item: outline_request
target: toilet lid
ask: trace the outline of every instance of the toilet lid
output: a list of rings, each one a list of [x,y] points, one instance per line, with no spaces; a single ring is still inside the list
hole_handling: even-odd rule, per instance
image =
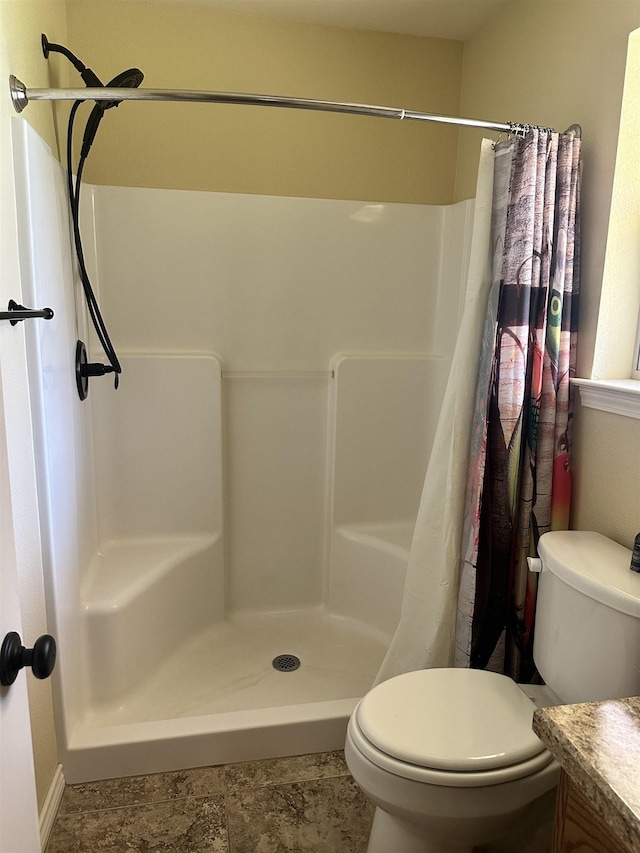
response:
[[[359,702],[357,720],[363,734],[377,749],[405,762],[429,768],[461,772],[483,771],[520,763],[542,753],[545,747],[531,729],[534,705],[513,680],[505,676],[486,671],[447,668],[415,671],[398,676],[376,686]]]

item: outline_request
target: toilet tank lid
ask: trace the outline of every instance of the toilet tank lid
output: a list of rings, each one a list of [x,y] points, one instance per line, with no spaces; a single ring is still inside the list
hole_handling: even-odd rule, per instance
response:
[[[538,552],[543,564],[543,571],[550,571],[568,585],[594,600],[633,617],[640,618],[640,574],[630,571],[631,551],[598,533],[582,531],[554,531],[545,534],[539,539]]]

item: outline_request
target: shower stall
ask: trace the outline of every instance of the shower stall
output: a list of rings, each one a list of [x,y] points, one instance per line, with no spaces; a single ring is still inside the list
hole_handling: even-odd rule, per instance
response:
[[[74,356],[77,339],[91,341],[73,262],[64,170],[24,119],[15,116],[13,131],[24,299],[54,308],[55,319],[26,329],[35,428],[49,626],[58,641],[59,661],[54,685],[60,758],[69,782],[342,748],[348,715],[375,677],[399,618],[413,528],[464,299],[474,202],[438,206],[275,197],[107,186],[84,186],[82,226],[87,262],[124,371],[117,392],[109,376],[91,379],[88,398],[81,402],[76,391]]]

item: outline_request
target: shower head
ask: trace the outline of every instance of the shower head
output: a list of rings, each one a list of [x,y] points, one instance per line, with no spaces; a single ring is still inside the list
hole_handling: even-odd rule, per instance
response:
[[[132,68],[124,71],[117,75],[107,84],[107,88],[138,88],[141,84],[144,78],[144,73],[137,68]],[[113,101],[101,101],[98,105],[105,109],[121,104],[120,100]]]
[[[112,101],[101,101],[97,102],[89,116],[83,137],[81,152],[81,157],[86,158],[96,135],[98,127],[106,109],[118,106],[122,100],[114,100]],[[135,88],[139,87],[144,78],[143,72],[136,68],[131,68],[119,74],[108,83],[106,87],[125,88]]]

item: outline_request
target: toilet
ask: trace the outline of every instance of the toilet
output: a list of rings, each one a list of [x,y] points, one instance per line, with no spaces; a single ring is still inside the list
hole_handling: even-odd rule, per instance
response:
[[[470,853],[477,846],[497,841],[518,825],[534,801],[557,786],[559,766],[531,729],[535,707],[640,695],[640,574],[630,571],[631,551],[598,534],[579,530],[546,533],[539,541],[539,558],[530,560],[530,570],[540,572],[533,657],[546,685],[518,685],[509,677],[482,670],[444,668],[407,672],[375,686],[356,706],[348,724],[344,757],[355,780],[376,808],[367,853]]]

